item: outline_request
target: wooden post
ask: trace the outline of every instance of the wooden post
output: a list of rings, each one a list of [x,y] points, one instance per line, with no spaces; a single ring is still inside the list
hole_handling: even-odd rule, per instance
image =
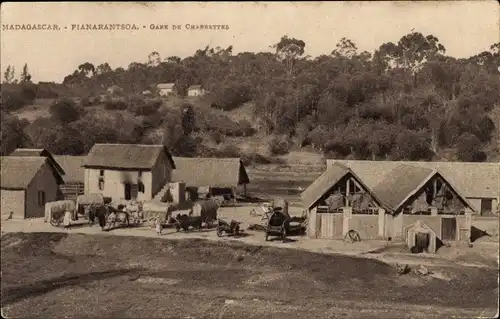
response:
[[[385,209],[381,208],[379,208],[378,211],[378,236],[381,238],[387,237],[385,235]]]
[[[233,201],[233,206],[236,207],[236,192],[234,187],[230,188],[232,189]]]
[[[344,207],[343,210],[343,220],[342,235],[345,236],[349,231],[349,222],[352,216],[352,208],[350,207]]]
[[[433,182],[433,197],[432,204],[434,204],[434,202],[437,196],[437,179],[435,178]]]
[[[347,207],[351,206],[349,204],[349,199],[348,199],[350,191],[350,179],[351,178],[347,179],[346,184],[346,197],[345,206]]]

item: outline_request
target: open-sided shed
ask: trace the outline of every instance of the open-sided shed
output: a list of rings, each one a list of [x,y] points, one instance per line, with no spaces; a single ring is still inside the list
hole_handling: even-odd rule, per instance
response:
[[[219,195],[234,194],[239,187],[243,186],[244,191],[246,192],[246,185],[251,182],[242,161],[238,158],[197,158],[173,157],[177,168],[173,171],[172,180],[185,183],[187,189],[195,189],[206,188],[214,195]]]

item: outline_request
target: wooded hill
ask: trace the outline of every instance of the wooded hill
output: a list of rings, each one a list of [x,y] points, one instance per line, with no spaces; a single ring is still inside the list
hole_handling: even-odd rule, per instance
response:
[[[466,161],[499,161],[500,121],[500,43],[493,44],[490,50],[465,59],[457,59],[446,55],[445,47],[436,36],[411,33],[394,42],[384,43],[374,52],[359,52],[351,40],[344,38],[329,52],[314,58],[305,55],[306,42],[285,36],[272,46],[274,52],[248,52],[233,54],[233,48],[204,48],[185,58],[160,56],[158,52],[151,53],[145,63],[135,62],[124,68],[112,69],[108,63],[97,65],[85,61],[60,84],[41,83],[33,84],[24,77],[21,84],[10,84],[16,81],[5,77],[2,87],[2,137],[1,152],[5,154],[17,146],[47,147],[56,153],[83,154],[95,142],[165,143],[176,155],[231,156],[243,153],[241,146],[248,141],[263,143],[271,155],[284,154],[293,149],[310,148],[329,157],[364,159],[398,159],[415,160],[446,159]],[[190,85],[201,84],[209,93],[202,99],[148,98],[141,94],[147,89],[154,93],[157,83],[175,83],[176,92],[182,97]],[[50,116],[29,123],[14,117],[24,107],[41,98],[56,99],[48,107]],[[115,84],[122,90],[118,95],[103,101],[98,97]],[[251,151],[267,157],[266,151]],[[243,120],[235,115],[249,113]],[[79,98],[72,102],[68,98]]]

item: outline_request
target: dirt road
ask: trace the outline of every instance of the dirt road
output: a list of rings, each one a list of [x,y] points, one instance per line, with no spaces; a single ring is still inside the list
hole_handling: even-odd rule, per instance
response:
[[[269,318],[310,317],[323,318],[368,316],[377,318],[436,317],[494,315],[498,291],[496,270],[475,268],[448,268],[449,278],[420,277],[413,274],[397,276],[394,267],[376,260],[340,255],[317,254],[298,250],[259,246],[250,246],[244,243],[207,241],[202,239],[166,240],[155,238],[55,233],[10,233],[2,235],[2,303],[4,314],[10,317],[26,316],[47,317],[94,317],[107,318],[116,317],[185,318]]]

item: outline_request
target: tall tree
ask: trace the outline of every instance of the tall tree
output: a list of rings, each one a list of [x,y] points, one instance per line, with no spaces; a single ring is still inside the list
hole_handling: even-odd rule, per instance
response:
[[[296,64],[297,59],[303,56],[305,52],[305,47],[306,45],[304,41],[294,38],[290,38],[285,35],[280,40],[280,41],[271,47],[275,49],[275,53],[279,60],[285,64],[287,71],[288,75],[292,75]]]
[[[14,83],[15,79],[15,67],[10,65],[8,65],[4,73],[4,82],[7,83]]]
[[[28,67],[26,62],[24,66],[20,77],[20,83],[26,84],[31,82],[31,77],[32,77],[28,70]]]

